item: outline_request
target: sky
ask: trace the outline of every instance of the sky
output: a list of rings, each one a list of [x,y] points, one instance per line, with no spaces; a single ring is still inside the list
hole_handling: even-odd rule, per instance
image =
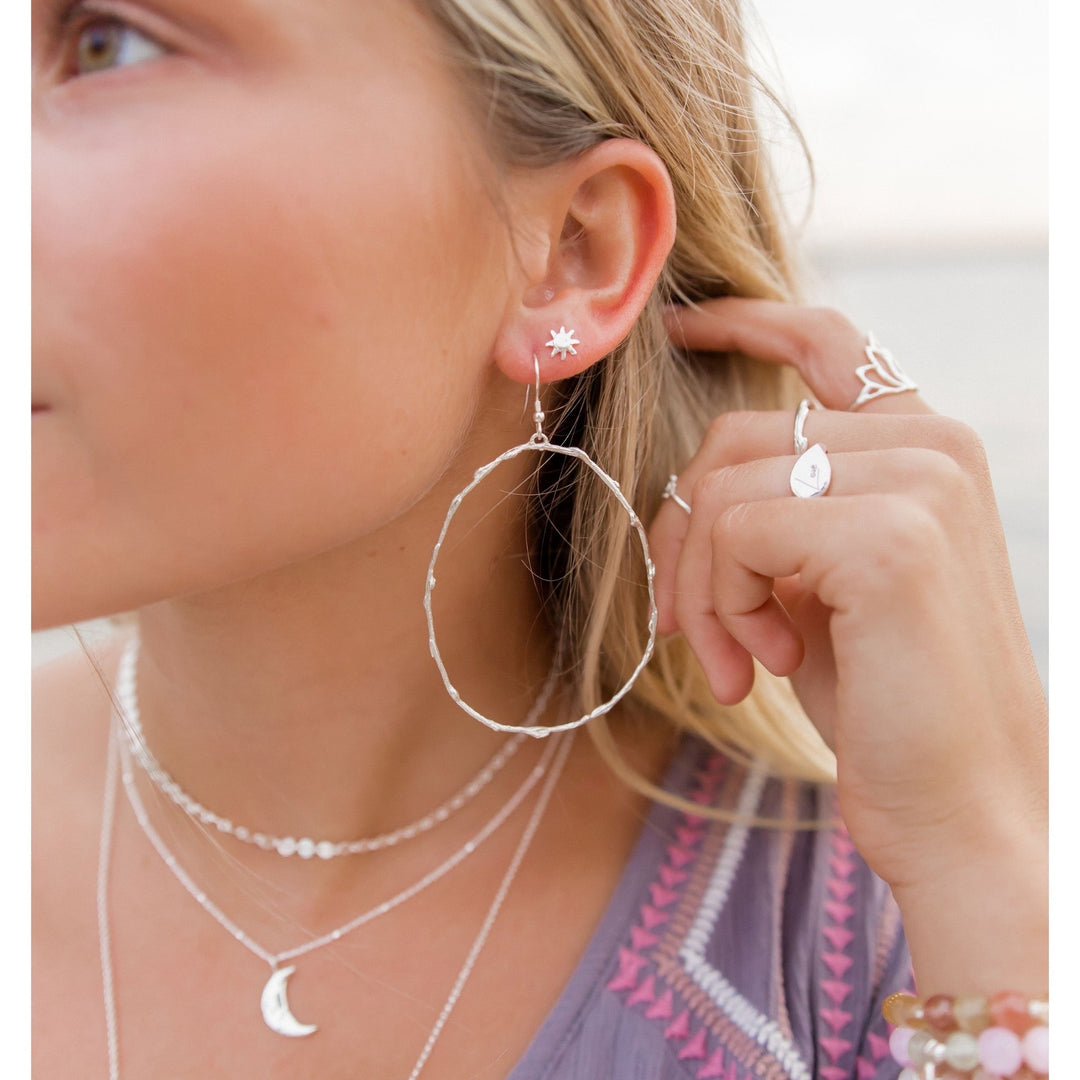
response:
[[[793,111],[810,145],[818,175],[818,191],[806,238],[828,247],[1044,245],[1047,232],[1047,0],[906,0],[898,4],[873,0],[754,0],[747,16],[766,79]],[[789,145],[779,153],[783,186],[797,220],[806,209],[806,174]]]

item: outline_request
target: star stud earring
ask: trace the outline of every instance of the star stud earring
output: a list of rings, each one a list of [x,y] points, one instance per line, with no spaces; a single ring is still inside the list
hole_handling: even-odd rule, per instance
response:
[[[573,346],[581,342],[574,337],[574,330],[568,330],[561,326],[559,331],[551,330],[552,338],[544,344],[552,349],[551,357],[554,357],[557,352],[561,353],[561,358],[565,360],[568,351],[576,356],[576,350]]]

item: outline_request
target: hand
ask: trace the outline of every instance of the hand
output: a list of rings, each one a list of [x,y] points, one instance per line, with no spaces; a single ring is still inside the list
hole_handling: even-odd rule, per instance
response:
[[[896,890],[954,872],[959,863],[999,858],[1002,850],[1046,843],[1047,723],[1045,700],[1021,619],[983,446],[968,426],[933,412],[915,391],[881,396],[847,413],[860,387],[854,368],[865,361],[864,335],[839,313],[763,300],[722,298],[670,316],[672,338],[688,348],[739,351],[764,361],[793,364],[825,408],[811,411],[804,426],[808,441],[825,445],[832,468],[832,485],[823,497],[795,498],[788,485],[794,457],[793,411],[728,413],[717,416],[698,452],[680,473],[677,489],[692,513],[667,500],[650,527],[661,633],[682,632],[703,666],[717,700],[730,705],[747,696],[754,682],[753,656],[776,675],[789,675],[803,707],[837,757],[839,809],[854,843],[871,868]]]

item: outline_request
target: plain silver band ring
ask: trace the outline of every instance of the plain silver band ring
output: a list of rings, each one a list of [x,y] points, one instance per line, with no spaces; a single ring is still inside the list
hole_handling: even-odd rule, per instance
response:
[[[677,494],[676,487],[678,478],[676,474],[671,474],[663,493],[663,498],[670,498],[688,513],[691,513],[691,506]]]
[[[800,403],[796,412],[794,424],[794,449],[796,457],[800,457],[808,449],[809,443],[803,429],[809,410],[815,406],[811,399],[805,397]]]

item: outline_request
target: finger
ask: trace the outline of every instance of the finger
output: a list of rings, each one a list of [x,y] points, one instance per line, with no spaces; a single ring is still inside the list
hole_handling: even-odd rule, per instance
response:
[[[773,578],[727,556],[724,514],[731,506],[746,502],[791,498],[790,475],[794,457],[762,459],[709,472],[693,486],[694,508],[678,562],[674,601],[681,625],[684,610],[693,618],[700,618],[699,582],[709,575],[712,594],[712,607],[721,626],[772,673],[785,676],[796,670],[803,660],[803,639],[798,627],[775,596]],[[927,449],[910,447],[893,450],[870,450],[830,456],[834,477],[828,497],[888,493],[909,495],[913,502],[946,488],[942,481],[943,470],[957,470],[950,458]],[[707,543],[703,536],[705,523],[712,523]],[[680,594],[684,587],[690,594],[685,605]]]
[[[724,704],[734,704],[744,699],[752,688],[754,679],[753,660],[750,653],[724,628],[715,609],[710,581],[711,569],[709,560],[711,553],[710,527],[713,519],[703,512],[689,515],[684,541],[676,563],[670,603],[674,624],[682,633],[701,664],[715,699]]]
[[[679,628],[674,609],[674,600],[676,569],[689,525],[691,515],[675,502],[669,502],[661,507],[648,529],[647,540],[655,567],[654,582],[654,597],[658,612],[657,632],[663,635],[675,633]],[[687,497],[680,489],[680,497]]]
[[[836,452],[853,452],[870,448],[884,450],[920,447],[946,454],[969,472],[981,473],[985,467],[985,451],[976,433],[966,424],[942,415],[857,414],[830,410],[810,410],[803,431],[810,444],[821,442],[831,455]],[[721,414],[712,422],[698,450],[679,475],[677,489],[681,497],[693,505],[693,485],[709,470],[793,453],[794,415],[792,411],[749,412],[738,411]],[[653,523],[648,542],[667,545],[670,532],[680,544],[685,534],[686,511],[666,499]]]
[[[679,479],[679,497],[692,502],[691,514],[672,501],[664,503],[649,529],[649,548],[657,571],[652,584],[659,614],[657,629],[663,635],[686,629],[679,615],[687,606],[679,601],[678,569],[693,521],[697,523],[698,560],[701,578],[685,578],[693,596],[699,592],[701,584],[712,571],[712,563],[706,556],[711,539],[704,530],[733,503],[790,496],[792,491],[788,483],[795,457],[758,458],[707,469],[707,457],[698,456]],[[880,488],[911,486],[919,471],[928,467],[920,458],[933,451],[898,447],[890,450],[864,450],[828,455],[834,468],[833,495],[851,495]],[[789,652],[768,659],[756,649],[757,636],[742,641],[771,671],[789,665]],[[767,623],[780,632],[779,613],[775,613]],[[733,616],[751,609],[730,609]],[[727,628],[734,633],[734,622]],[[768,594],[757,600],[760,605]]]
[[[826,497],[805,499],[779,498],[734,504],[722,513],[713,527],[722,540],[723,555],[746,572],[778,578],[799,575],[801,584],[840,616],[860,606],[872,614],[887,610],[891,633],[898,633],[903,610],[914,610],[931,601],[941,584],[929,569],[944,564],[944,534],[934,515],[909,495],[877,491],[860,495],[834,496],[831,491]],[[907,603],[896,604],[897,595],[902,595]]]
[[[680,347],[709,351],[738,351],[759,360],[795,366],[820,402],[829,408],[848,410],[864,385],[856,370],[873,360],[867,352],[867,336],[841,313],[826,307],[804,307],[781,301],[756,298],[726,297],[704,300],[694,307],[683,305],[667,308],[665,319],[670,336]],[[914,391],[886,393],[859,407],[869,413],[930,413],[934,410]],[[878,382],[882,377],[870,371],[869,376]]]

